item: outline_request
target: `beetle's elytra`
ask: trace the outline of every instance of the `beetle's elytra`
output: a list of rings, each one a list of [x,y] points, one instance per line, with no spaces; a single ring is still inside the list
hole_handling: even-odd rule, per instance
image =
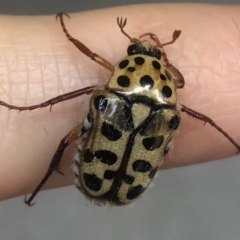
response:
[[[63,20],[64,13],[60,13],[56,16],[60,21],[63,30],[68,39],[83,53],[102,66],[112,72],[112,76],[105,86],[91,86],[62,95],[40,104],[26,107],[13,106],[1,101],[0,104],[10,109],[25,110],[31,110],[52,105],[85,94],[92,94],[89,112],[85,120],[68,133],[62,140],[52,159],[46,174],[29,198],[24,200],[28,205],[32,205],[32,200],[54,171],[58,171],[59,163],[65,149],[72,141],[81,139],[76,153],[74,170],[76,178],[76,186],[83,194],[93,201],[101,204],[122,205],[130,203],[143,193],[151,182],[169,150],[173,136],[180,123],[180,111],[184,112],[215,127],[222,134],[240,151],[240,146],[222,129],[210,118],[183,105],[177,103],[176,88],[184,88],[184,79],[181,73],[169,62],[164,51],[163,46],[174,43],[182,31],[175,30],[171,41],[162,44],[155,34],[149,33],[142,34],[138,39],[130,37],[124,30],[127,20],[117,19],[118,25],[121,31],[131,42],[127,49],[127,56],[114,66],[103,58],[94,53],[83,44],[68,33]],[[140,40],[144,36],[149,37],[152,41]]]

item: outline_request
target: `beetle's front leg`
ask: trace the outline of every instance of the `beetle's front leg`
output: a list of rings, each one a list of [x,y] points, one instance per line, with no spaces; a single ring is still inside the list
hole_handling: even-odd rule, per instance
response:
[[[63,20],[63,15],[64,15],[70,18],[67,14],[62,13],[58,13],[56,16],[56,20],[58,17],[60,20],[61,25],[64,32],[67,38],[83,53],[94,61],[96,62],[107,69],[112,72],[114,71],[114,66],[106,60],[97,54],[91,51],[88,47],[78,40],[74,38],[71,36],[66,28],[65,24]]]

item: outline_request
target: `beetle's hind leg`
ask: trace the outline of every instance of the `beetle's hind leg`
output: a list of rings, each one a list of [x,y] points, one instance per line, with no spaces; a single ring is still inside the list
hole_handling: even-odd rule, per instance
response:
[[[221,133],[237,148],[238,152],[240,152],[240,145],[226,132],[212,120],[212,119],[205,115],[187,107],[179,104],[178,106],[179,106],[180,111],[184,112],[193,117],[202,121],[206,123],[208,123],[216,129]]]
[[[62,156],[65,150],[69,145],[71,143],[75,140],[82,136],[82,134],[88,130],[90,129],[85,129],[83,128],[83,124],[80,124],[69,132],[61,141],[51,161],[47,171],[45,175],[38,185],[37,186],[29,198],[25,197],[25,203],[30,206],[35,205],[32,202],[35,197],[40,190],[47,181],[54,171],[55,171],[63,175],[63,173],[59,171],[59,164],[62,158]]]

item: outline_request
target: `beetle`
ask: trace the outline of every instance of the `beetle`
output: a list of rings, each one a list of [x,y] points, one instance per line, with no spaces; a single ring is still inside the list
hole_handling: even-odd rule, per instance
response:
[[[123,205],[131,203],[141,195],[150,184],[171,146],[173,136],[180,124],[180,112],[184,112],[191,116],[211,125],[222,134],[240,151],[240,147],[238,143],[211,119],[207,116],[178,103],[177,99],[176,90],[184,87],[184,78],[178,69],[169,62],[163,47],[170,44],[174,43],[181,34],[181,30],[174,30],[171,42],[161,43],[155,34],[148,32],[141,35],[138,39],[130,37],[124,30],[128,19],[117,18],[118,25],[122,33],[131,41],[127,49],[127,56],[121,60],[114,66],[106,60],[92,51],[84,44],[70,35],[63,20],[64,13],[60,13],[55,17],[60,19],[61,26],[67,38],[84,54],[111,72],[112,76],[104,86],[94,85],[55,97],[43,103],[26,107],[13,106],[0,100],[0,105],[21,111],[35,109],[50,106],[86,94],[91,94],[90,106],[88,114],[84,121],[71,130],[61,141],[52,159],[45,175],[29,198],[25,198],[25,203],[31,205],[36,195],[55,170],[60,173],[59,166],[64,151],[71,142],[78,140],[77,152],[74,157],[75,163],[74,169],[76,187],[90,200],[100,205]],[[140,40],[144,37],[149,37],[152,42],[145,40]]]

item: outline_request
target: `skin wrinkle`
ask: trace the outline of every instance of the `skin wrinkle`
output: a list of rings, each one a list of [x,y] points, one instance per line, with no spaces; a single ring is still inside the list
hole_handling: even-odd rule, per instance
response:
[[[234,43],[235,42],[232,42],[228,35],[222,35],[223,38],[227,40],[228,44],[232,47],[232,51],[231,52],[232,54],[239,53],[240,47],[240,30],[238,26],[238,25],[234,19],[232,19],[232,20],[234,24],[234,28],[236,28],[237,31],[239,36],[238,36],[237,40],[238,44],[236,44],[236,47]],[[234,60],[239,60],[236,56],[236,59]],[[234,29],[232,30],[234,31]]]
[[[8,84],[9,88],[8,91],[6,95],[6,96],[10,96],[8,94],[11,92],[10,89],[10,88],[12,85],[10,81],[10,77],[9,62],[7,60],[6,53],[7,52],[3,51],[3,59],[4,57],[3,61],[5,62],[6,66],[6,75],[7,73],[6,79],[8,79],[9,85]],[[10,100],[10,97],[9,98],[6,100]],[[3,64],[4,66],[4,63]],[[2,94],[1,95],[2,97]]]
[[[71,57],[71,53],[68,51],[58,54],[58,48],[55,48],[54,45],[54,41],[53,44],[53,50],[56,67],[56,72],[58,81],[61,85],[61,87],[58,91],[62,94],[66,92],[65,88],[70,86],[68,85],[71,85],[71,75],[72,69],[71,71],[72,65],[72,60],[74,63],[73,65],[76,66],[78,65],[76,59]],[[78,79],[81,79],[78,69],[79,68],[74,68],[78,71],[77,72]],[[68,41],[65,45],[64,43],[64,48],[66,48],[66,50],[69,43]],[[67,62],[69,66],[64,70],[66,64]],[[64,85],[64,81],[67,77],[67,80]],[[60,60],[58,60],[58,57],[60,57]],[[69,74],[70,72],[70,76]],[[67,85],[66,83],[67,81]]]
[[[43,79],[44,79],[44,72],[43,74],[44,67],[42,65],[40,60],[38,58],[38,61],[40,65],[40,72],[39,70],[40,74],[40,78]],[[45,81],[41,81],[41,85],[42,93],[44,94],[45,85]],[[36,54],[35,57],[37,58]]]
[[[58,83],[58,90],[59,94],[63,94],[64,90],[64,89],[61,77],[60,78],[59,66],[57,58],[57,55],[55,51],[55,49],[53,46],[53,56],[55,61],[54,64],[55,62],[56,72]]]
[[[78,14],[70,14],[72,19],[66,19],[66,25],[72,35],[82,41],[92,50],[114,64],[126,55],[126,50],[129,40],[121,34],[116,23],[116,17],[123,15],[129,19],[125,30],[133,37],[137,37],[150,29],[163,41],[168,40],[175,29],[181,29],[182,33],[179,39],[172,45],[166,46],[165,50],[171,63],[180,70],[186,80],[186,86],[177,92],[179,102],[210,116],[238,142],[240,142],[240,136],[235,127],[240,120],[239,109],[240,99],[236,93],[239,86],[237,81],[239,56],[232,44],[239,46],[239,33],[228,26],[231,21],[222,21],[219,27],[229,38],[230,45],[223,41],[215,41],[220,37],[211,30],[210,14],[206,18],[206,13],[214,12],[214,27],[217,27],[218,19],[235,19],[236,23],[240,24],[239,7],[206,5],[178,4],[155,4],[140,6],[131,6],[101,10]],[[36,90],[36,96],[29,94],[28,103],[35,104],[58,95],[59,81],[63,81],[61,89],[65,93],[88,85],[93,81],[97,81],[101,84],[105,83],[110,73],[79,52],[66,38],[61,30],[59,22],[55,22],[54,16],[24,17],[0,16],[1,20],[4,24],[3,35],[10,36],[7,40],[0,35],[0,50],[1,58],[5,57],[7,71],[4,77],[9,79],[9,96],[2,97],[8,89],[0,87],[1,100],[21,106],[20,96],[26,95],[26,87],[17,90],[10,76],[16,66],[10,65],[12,59],[16,60],[12,52],[24,49],[26,42],[19,42],[16,49],[11,38],[21,38],[31,34],[33,38],[43,39],[42,44],[32,41],[35,55],[42,72],[35,79],[31,77],[28,84],[36,84],[35,87],[42,88],[43,95]],[[43,176],[54,152],[61,138],[86,115],[86,97],[82,96],[80,98],[56,105],[50,114],[49,108],[19,113],[0,108],[1,114],[6,114],[9,118],[7,129],[3,131],[4,144],[0,143],[0,199],[7,198],[30,192]],[[235,154],[235,148],[214,129],[207,124],[203,128],[203,123],[185,114],[181,114],[182,122],[178,133],[174,138],[174,148],[165,161],[165,167],[173,167],[202,162]],[[214,91],[207,91],[212,79],[201,78],[202,63],[200,60],[204,54],[209,57],[210,66],[204,66],[209,70],[217,62],[221,76],[213,76],[221,78],[221,89],[217,89],[215,93],[219,96],[220,102],[216,98]],[[46,187],[61,186],[72,183],[71,179],[72,173],[70,169],[72,152],[70,148],[64,156],[60,168],[67,175],[63,177],[58,174],[54,174]],[[234,51],[237,60],[235,65],[222,64],[221,59],[212,58],[211,54],[205,51],[207,46],[213,46],[218,45],[218,49],[224,48],[225,52]],[[221,71],[237,76],[232,80],[236,84],[229,85]],[[49,70],[48,64],[52,64],[54,60],[61,67],[56,75],[55,69]],[[226,96],[221,93],[231,88],[231,94],[223,104],[222,99]],[[62,56],[57,53],[66,53],[67,61],[62,63]],[[10,176],[6,169],[11,169],[19,174]],[[79,81],[72,81],[70,77],[65,76],[79,77]],[[7,185],[14,186],[15,191],[11,192]],[[5,121],[0,128],[6,128]],[[53,52],[54,56],[48,56],[49,52]],[[229,108],[232,110],[222,110],[222,104],[225,109]],[[15,33],[15,28],[21,32]],[[161,20],[160,25],[155,23]],[[214,148],[210,146],[215,142]],[[223,118],[226,111],[227,116]],[[211,109],[216,109],[212,113]]]
[[[42,79],[42,81],[40,81],[40,89],[41,89],[38,93],[38,95],[40,91],[41,92],[43,96],[44,95],[45,89],[45,85],[44,76],[43,69],[44,69],[41,63],[41,59],[39,57],[36,53],[37,52],[33,50],[33,58],[34,70],[32,70],[37,72],[36,74],[37,76],[40,75],[40,79]],[[39,69],[38,67],[37,65],[39,65]],[[30,82],[29,83],[30,85]]]
[[[28,58],[26,58],[26,55],[24,55],[25,59],[26,63],[25,61],[26,69],[27,77],[26,75],[27,81],[26,87],[27,91],[26,89],[25,99],[26,99],[24,104],[28,104],[28,97],[30,94],[30,88],[29,90],[30,86],[30,81],[29,72],[30,70],[28,64],[27,65]]]
[[[81,64],[80,66],[76,68],[78,79],[82,78],[82,79],[85,77],[81,76],[81,74],[82,70],[81,72],[82,68],[81,70]],[[74,57],[75,62],[74,60],[74,65],[78,66],[79,64],[78,63],[78,59],[75,59]]]

